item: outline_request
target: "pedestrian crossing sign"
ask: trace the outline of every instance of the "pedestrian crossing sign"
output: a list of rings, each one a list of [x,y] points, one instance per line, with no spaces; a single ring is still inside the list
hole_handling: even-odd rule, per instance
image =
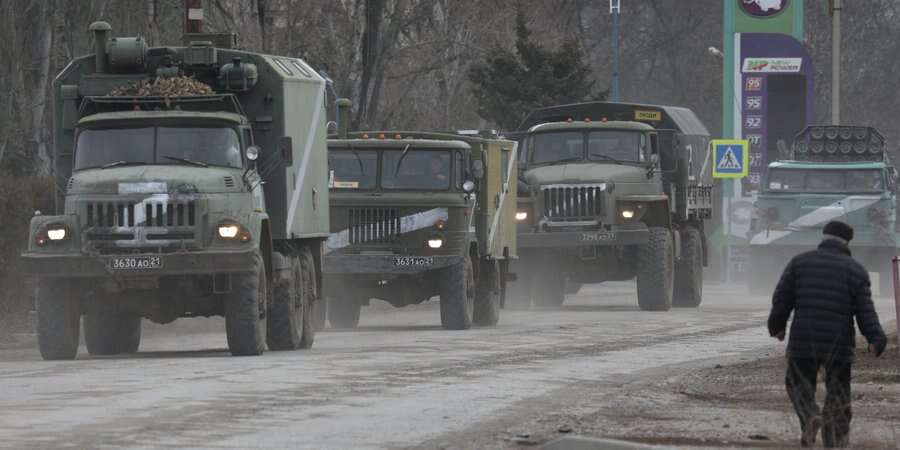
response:
[[[742,178],[748,175],[749,165],[749,153],[748,149],[749,145],[747,140],[713,140],[711,144],[713,148],[713,178]]]

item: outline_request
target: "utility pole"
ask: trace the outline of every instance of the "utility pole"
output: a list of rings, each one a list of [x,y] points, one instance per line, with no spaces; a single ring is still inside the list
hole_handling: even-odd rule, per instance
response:
[[[840,73],[841,51],[841,24],[842,0],[830,0],[829,5],[832,18],[832,108],[831,113],[832,121],[832,125],[840,125]]]
[[[612,17],[612,57],[613,61],[612,64],[613,70],[611,91],[612,97],[612,101],[616,102],[620,102],[619,69],[619,26],[620,4],[620,0],[610,0],[610,13]]]

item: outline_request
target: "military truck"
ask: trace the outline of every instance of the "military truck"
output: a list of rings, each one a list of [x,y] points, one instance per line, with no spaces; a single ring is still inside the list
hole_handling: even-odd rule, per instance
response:
[[[77,356],[80,318],[84,316],[84,338],[90,355],[130,353],[139,349],[142,317],[161,324],[185,317],[224,315],[228,346],[233,355],[258,355],[266,349],[284,350],[310,347],[314,339],[311,310],[321,292],[321,246],[328,233],[327,159],[323,79],[301,59],[235,50],[233,34],[190,35],[183,46],[148,48],[143,38],[109,38],[110,24],[98,22],[91,25],[96,43],[96,54],[74,59],[54,82],[54,159],[56,175],[65,180],[64,206],[57,214],[36,214],[31,222],[30,241],[23,259],[38,278],[37,319],[40,352],[45,359],[71,359]],[[184,92],[183,85],[203,86],[202,90]]]
[[[637,279],[638,304],[642,310],[668,310],[672,305],[696,307],[702,302],[702,271],[707,262],[704,222],[712,217],[712,180],[707,166],[709,133],[692,111],[678,107],[601,102],[593,102],[542,108],[529,113],[515,134],[523,143],[517,216],[520,262],[515,265],[518,281],[513,283],[517,298],[510,297],[511,303],[557,307],[563,303],[567,284],[577,290],[578,284]]]
[[[855,257],[860,259],[871,270],[878,273],[881,295],[892,292],[891,258],[897,253],[896,189],[897,173],[886,154],[884,137],[874,128],[859,126],[810,126],[797,135],[790,149],[777,161],[770,164],[751,219],[749,288],[756,293],[770,293],[787,261],[797,254],[815,248],[822,238],[822,227],[830,220],[842,220],[854,227],[855,231],[851,247]]]
[[[472,324],[493,325],[497,323],[508,275],[508,262],[516,256],[515,210],[516,206],[516,143],[491,136],[399,131],[349,132],[343,130],[328,143],[331,211],[331,235],[325,245],[325,265],[328,322],[335,328],[353,328],[358,325],[361,307],[375,297],[398,307],[421,303],[437,295],[440,299],[441,326],[453,330],[468,329]]]

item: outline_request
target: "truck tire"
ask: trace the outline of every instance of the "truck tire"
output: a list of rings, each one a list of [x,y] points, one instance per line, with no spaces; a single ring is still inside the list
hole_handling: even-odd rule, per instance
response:
[[[37,323],[38,339],[40,354],[44,360],[72,360],[77,356],[80,332],[80,305],[77,299],[72,296],[72,291],[69,287],[69,283],[64,280],[52,279],[40,279],[37,297]]]
[[[442,326],[449,330],[463,330],[471,328],[475,298],[475,283],[471,258],[467,255],[461,263],[452,266],[441,270],[439,283],[440,301],[440,313]]]
[[[261,254],[254,254],[251,272],[234,275],[233,290],[224,297],[227,342],[230,352],[235,356],[252,356],[261,354],[265,351],[267,332],[267,306],[269,294],[267,275]]]
[[[84,338],[88,353],[95,356],[126,354],[132,354],[137,352],[141,341],[141,316],[130,313],[118,313],[104,311],[96,313],[85,314],[83,322],[84,332]]]
[[[359,296],[348,292],[347,294],[328,298],[327,301],[328,305],[327,309],[328,315],[328,319],[332,328],[339,329],[352,329],[357,327],[359,322],[361,309],[361,303]]]
[[[561,307],[564,302],[566,289],[565,276],[561,273],[555,271],[548,267],[538,272],[533,278],[535,283],[533,291],[535,307],[549,309],[556,309]]]
[[[312,301],[315,291],[314,278],[309,276],[305,271],[303,260],[310,251],[303,249],[299,254],[284,256],[285,261],[289,261],[290,276],[286,279],[279,279],[274,288],[274,298],[267,319],[267,344],[272,351],[289,351],[309,347],[304,345],[304,339],[309,340],[311,346],[310,333],[314,336],[314,314]]]
[[[702,303],[703,281],[703,254],[702,233],[695,227],[689,226],[681,230],[682,257],[676,266],[675,273],[675,291],[673,301],[673,305],[677,307],[697,307]]]
[[[305,247],[301,250],[300,257],[300,266],[302,275],[303,311],[303,325],[300,342],[300,349],[308,349],[313,346],[315,339],[315,335],[316,307],[325,301],[318,299],[318,288],[317,284],[318,276],[315,261],[309,248]]]
[[[497,324],[499,320],[499,315],[502,296],[502,277],[499,263],[496,261],[486,260],[481,263],[482,268],[478,282],[474,307],[473,320],[476,325],[483,326],[493,326]]]
[[[639,246],[637,264],[637,287],[638,303],[641,310],[650,311],[666,311],[671,309],[674,286],[674,258],[673,239],[669,229],[658,227],[649,227],[649,239],[646,244]]]

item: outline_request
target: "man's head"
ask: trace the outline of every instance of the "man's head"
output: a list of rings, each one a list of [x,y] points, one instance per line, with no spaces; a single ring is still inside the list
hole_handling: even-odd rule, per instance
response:
[[[829,221],[823,229],[823,237],[827,239],[835,239],[848,244],[853,239],[854,231],[850,225],[840,221]]]

